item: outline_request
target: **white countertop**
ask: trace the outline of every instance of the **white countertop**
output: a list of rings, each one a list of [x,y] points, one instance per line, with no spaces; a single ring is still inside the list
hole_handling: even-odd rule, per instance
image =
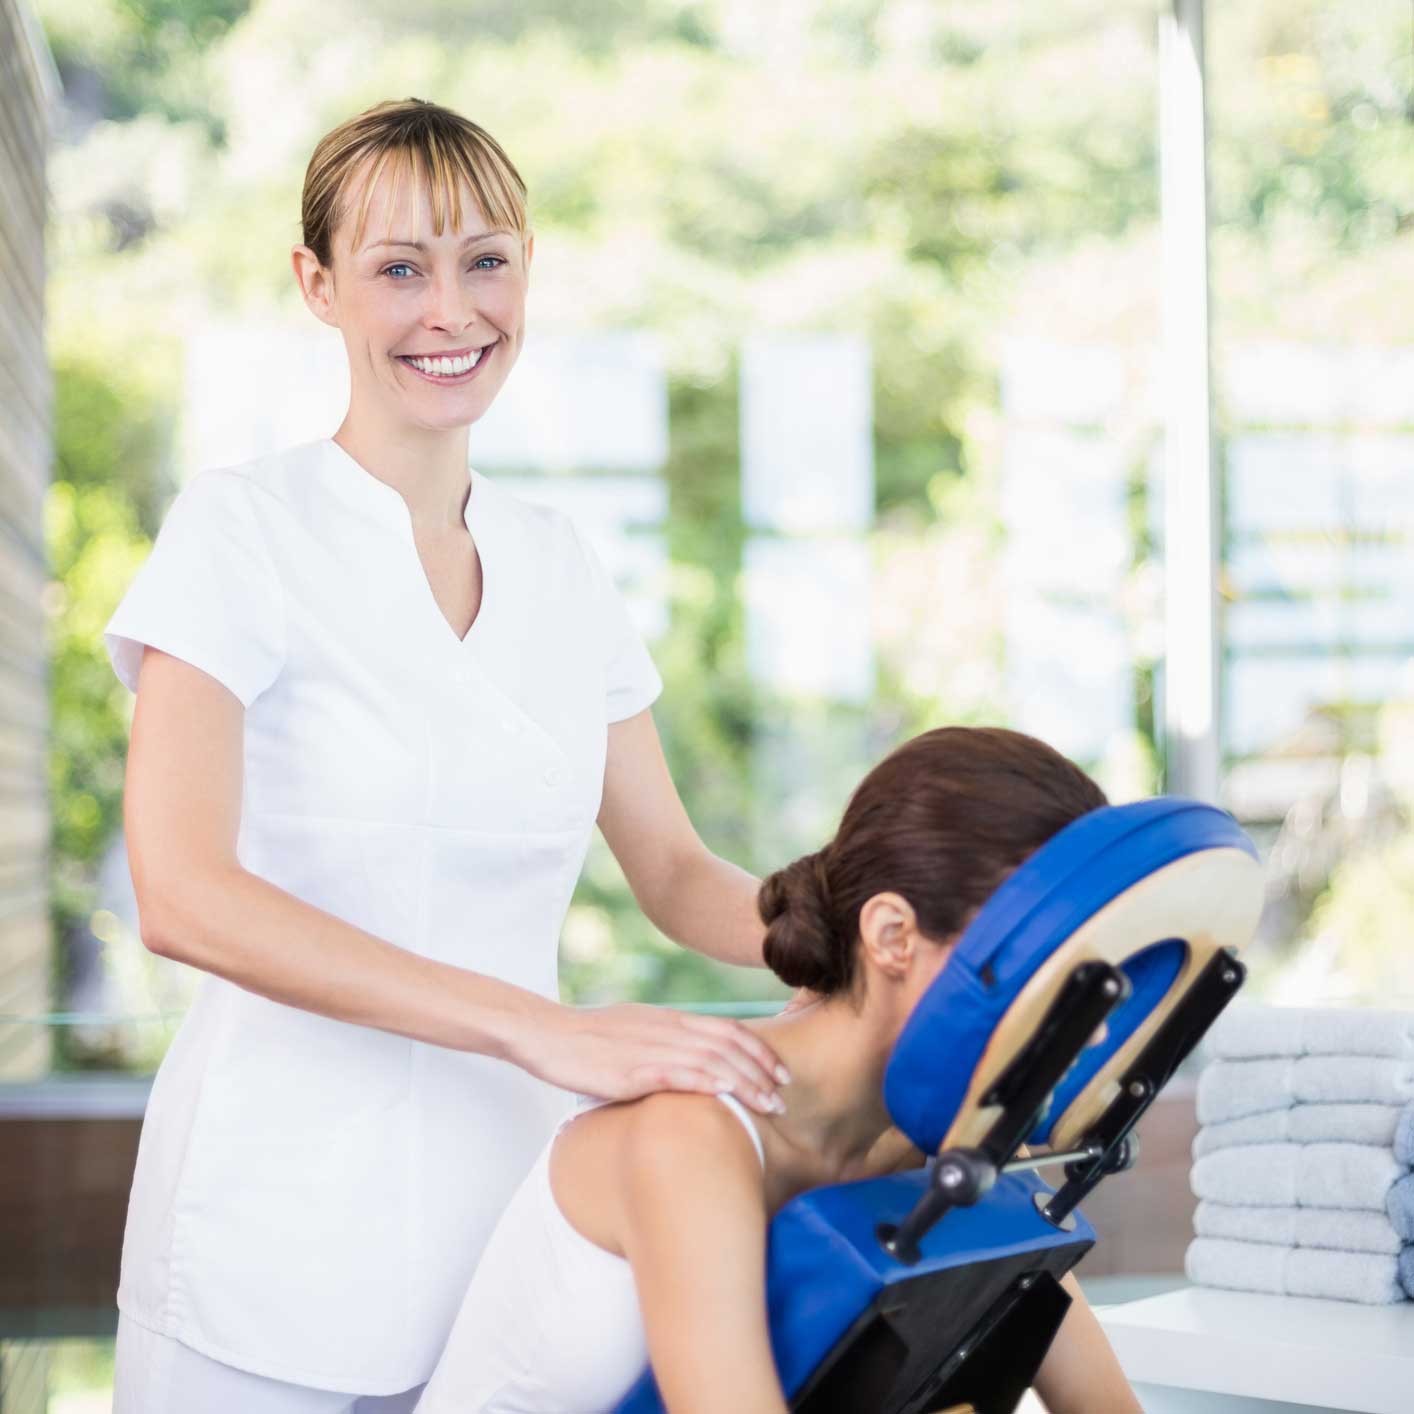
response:
[[[1137,1301],[1094,1309],[1130,1381],[1376,1414],[1407,1414],[1414,1409],[1414,1300],[1387,1306],[1370,1306],[1350,1302],[1190,1287]]]

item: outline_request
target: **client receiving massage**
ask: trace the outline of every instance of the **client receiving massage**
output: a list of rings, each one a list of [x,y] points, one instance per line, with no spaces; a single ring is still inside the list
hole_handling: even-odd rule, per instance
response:
[[[767,964],[789,985],[811,989],[820,999],[781,1015],[754,1022],[791,1071],[782,1113],[752,1115],[731,1096],[662,1092],[625,1103],[586,1102],[563,1123],[508,1206],[490,1240],[416,1414],[605,1414],[626,1395],[650,1359],[669,1414],[785,1414],[787,1406],[771,1353],[765,1298],[766,1231],[771,1216],[801,1191],[921,1165],[923,1157],[893,1126],[882,1097],[883,1073],[900,1030],[973,916],[1012,870],[1068,823],[1107,802],[1097,785],[1065,758],[1033,737],[1001,729],[946,727],[908,740],[871,771],[852,795],[834,840],[765,879],[759,892]],[[1049,1414],[1143,1414],[1072,1273],[1062,1282],[1073,1301],[1034,1382]]]

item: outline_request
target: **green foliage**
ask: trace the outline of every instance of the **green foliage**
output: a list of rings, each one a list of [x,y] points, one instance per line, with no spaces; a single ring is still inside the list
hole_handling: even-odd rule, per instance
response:
[[[51,726],[48,765],[53,825],[51,856],[51,919],[57,939],[85,926],[95,905],[94,870],[121,823],[123,773],[131,697],[113,673],[100,635],[121,594],[146,555],[159,520],[157,467],[164,443],[163,408],[138,380],[118,374],[108,362],[60,355],[53,365],[55,404],[55,466],[45,505],[46,548],[57,591],[51,598],[49,627]]]
[[[211,140],[219,143],[224,129],[198,76],[202,54],[221,41],[249,9],[251,0],[40,0],[38,10],[65,89],[82,92],[95,80],[101,84],[106,115],[121,121],[154,112],[173,122],[191,121],[202,126]]]
[[[1332,980],[1341,994],[1362,996],[1373,1001],[1411,995],[1408,961],[1408,920],[1414,916],[1414,829],[1407,824],[1403,832],[1372,848],[1353,852],[1338,861],[1311,917],[1311,933],[1316,940],[1326,939],[1329,951],[1340,958],[1338,972]]]
[[[1270,240],[1298,227],[1318,234],[1327,257],[1384,244],[1414,220],[1414,146],[1409,127],[1414,110],[1414,62],[1407,6],[1385,3],[1333,8],[1312,0],[1287,5],[1227,7],[1215,11],[1209,42],[1213,56],[1214,220],[1261,232]]]

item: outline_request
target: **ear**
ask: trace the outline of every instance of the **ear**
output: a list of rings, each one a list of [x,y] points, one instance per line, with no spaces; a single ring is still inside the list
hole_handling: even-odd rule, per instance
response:
[[[859,918],[860,947],[876,969],[889,979],[900,982],[906,980],[910,973],[914,957],[920,942],[915,911],[907,900],[895,892],[884,892],[873,896],[861,907]]]
[[[524,270],[528,274],[534,251],[534,232],[528,231],[525,238],[523,262]]]
[[[306,306],[323,322],[334,327],[338,326],[333,310],[334,296],[332,272],[325,270],[312,250],[307,245],[296,245],[291,252],[292,266]]]

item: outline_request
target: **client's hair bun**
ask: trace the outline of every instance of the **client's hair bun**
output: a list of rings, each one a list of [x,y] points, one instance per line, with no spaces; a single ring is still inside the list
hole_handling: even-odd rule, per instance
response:
[[[758,895],[758,910],[767,927],[762,954],[768,967],[788,985],[807,988],[825,996],[846,986],[851,972],[848,943],[838,935],[823,851],[804,856],[764,879]]]

